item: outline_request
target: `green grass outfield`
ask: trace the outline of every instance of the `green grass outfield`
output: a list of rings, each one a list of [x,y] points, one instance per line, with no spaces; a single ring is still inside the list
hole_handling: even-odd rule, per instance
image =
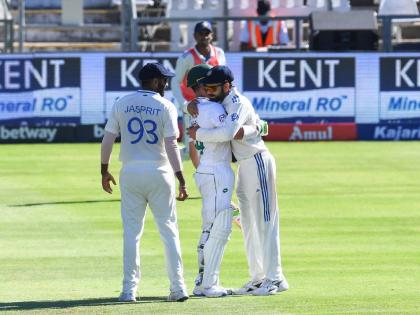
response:
[[[119,189],[109,196],[101,190],[99,171],[99,144],[50,145],[0,145],[0,313],[28,312],[42,314],[62,313],[79,314],[95,313],[102,314],[246,314],[420,314],[420,142],[337,142],[332,143],[268,143],[277,163],[277,179],[281,216],[281,238],[283,267],[291,287],[289,291],[270,297],[229,297],[217,299],[193,298],[184,303],[169,303],[164,301],[168,293],[168,283],[164,266],[162,245],[149,211],[142,241],[142,279],[139,291],[141,302],[134,304],[117,303],[122,278],[122,230],[119,209]],[[192,180],[192,167],[187,161],[186,169],[189,192],[193,198],[177,205],[186,280],[190,292],[193,288],[196,268],[196,245],[200,232],[200,198]],[[221,283],[228,287],[238,287],[248,280],[247,268],[241,233],[236,227],[228,244],[221,271]],[[114,175],[118,175],[119,164],[115,147],[112,166]]]

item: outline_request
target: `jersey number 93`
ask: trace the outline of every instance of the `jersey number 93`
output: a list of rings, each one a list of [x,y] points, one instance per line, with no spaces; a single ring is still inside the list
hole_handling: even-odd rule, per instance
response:
[[[154,121],[150,120],[145,120],[143,123],[141,119],[137,117],[133,117],[133,118],[129,120],[127,126],[128,130],[131,134],[136,136],[137,137],[133,140],[129,142],[131,142],[131,144],[135,144],[141,141],[145,133],[147,138],[146,143],[151,144],[156,144],[158,141],[158,137],[155,132],[157,127],[157,125]]]

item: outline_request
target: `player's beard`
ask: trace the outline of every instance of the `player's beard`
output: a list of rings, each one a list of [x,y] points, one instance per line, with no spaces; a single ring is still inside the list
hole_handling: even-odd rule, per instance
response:
[[[209,97],[210,100],[215,102],[222,103],[224,99],[227,95],[229,93],[225,93],[222,88],[222,90],[221,93],[218,95],[213,97]]]

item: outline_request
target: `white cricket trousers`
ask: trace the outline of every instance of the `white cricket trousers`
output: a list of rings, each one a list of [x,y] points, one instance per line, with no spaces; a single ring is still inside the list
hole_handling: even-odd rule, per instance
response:
[[[212,225],[219,211],[229,209],[234,187],[234,173],[230,165],[230,161],[225,163],[218,163],[209,167],[203,166],[199,166],[194,176],[198,188],[202,197],[202,228],[205,229]]]
[[[121,207],[121,211],[124,233],[124,257],[123,261],[124,269],[123,292],[136,292],[140,277],[140,252],[139,245],[143,230],[146,206],[149,204],[165,248],[166,266],[167,271],[170,282],[170,291],[177,291],[185,288],[183,273],[183,268],[176,213],[175,188],[175,180],[172,168],[168,165],[160,165],[154,162],[136,162],[124,163],[120,173]]]
[[[202,232],[197,247],[198,257],[199,273],[195,281],[196,286],[203,284],[206,288],[218,284],[219,278],[220,266],[224,251],[225,245],[231,232],[232,218],[230,207],[231,200],[234,188],[234,173],[230,165],[230,161],[225,163],[219,163],[209,166],[200,165],[194,175],[196,183],[202,197]],[[214,226],[216,218],[223,211],[229,211],[224,216],[220,216],[216,226]],[[210,261],[205,261],[205,256],[211,256]]]
[[[237,194],[241,216],[241,221],[247,256],[250,276],[252,281],[258,281],[266,278],[272,280],[282,280],[283,276],[281,264],[280,251],[279,220],[279,213],[276,188],[276,165],[273,157],[267,150],[256,154],[251,158],[239,161],[238,173]]]

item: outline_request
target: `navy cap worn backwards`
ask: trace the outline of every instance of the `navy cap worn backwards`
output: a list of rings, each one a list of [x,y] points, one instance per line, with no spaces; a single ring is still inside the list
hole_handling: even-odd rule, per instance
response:
[[[170,71],[161,64],[159,63],[148,63],[141,68],[138,74],[138,78],[142,81],[145,80],[149,80],[154,78],[169,77],[173,77],[176,75]]]
[[[222,84],[227,81],[231,83],[234,79],[234,77],[230,69],[226,66],[215,66],[207,72],[205,77],[199,81],[201,82],[199,83],[206,85],[218,84]]]
[[[199,33],[203,30],[207,30],[211,32],[213,32],[212,27],[210,22],[206,21],[203,21],[196,24],[194,29],[194,33]]]

